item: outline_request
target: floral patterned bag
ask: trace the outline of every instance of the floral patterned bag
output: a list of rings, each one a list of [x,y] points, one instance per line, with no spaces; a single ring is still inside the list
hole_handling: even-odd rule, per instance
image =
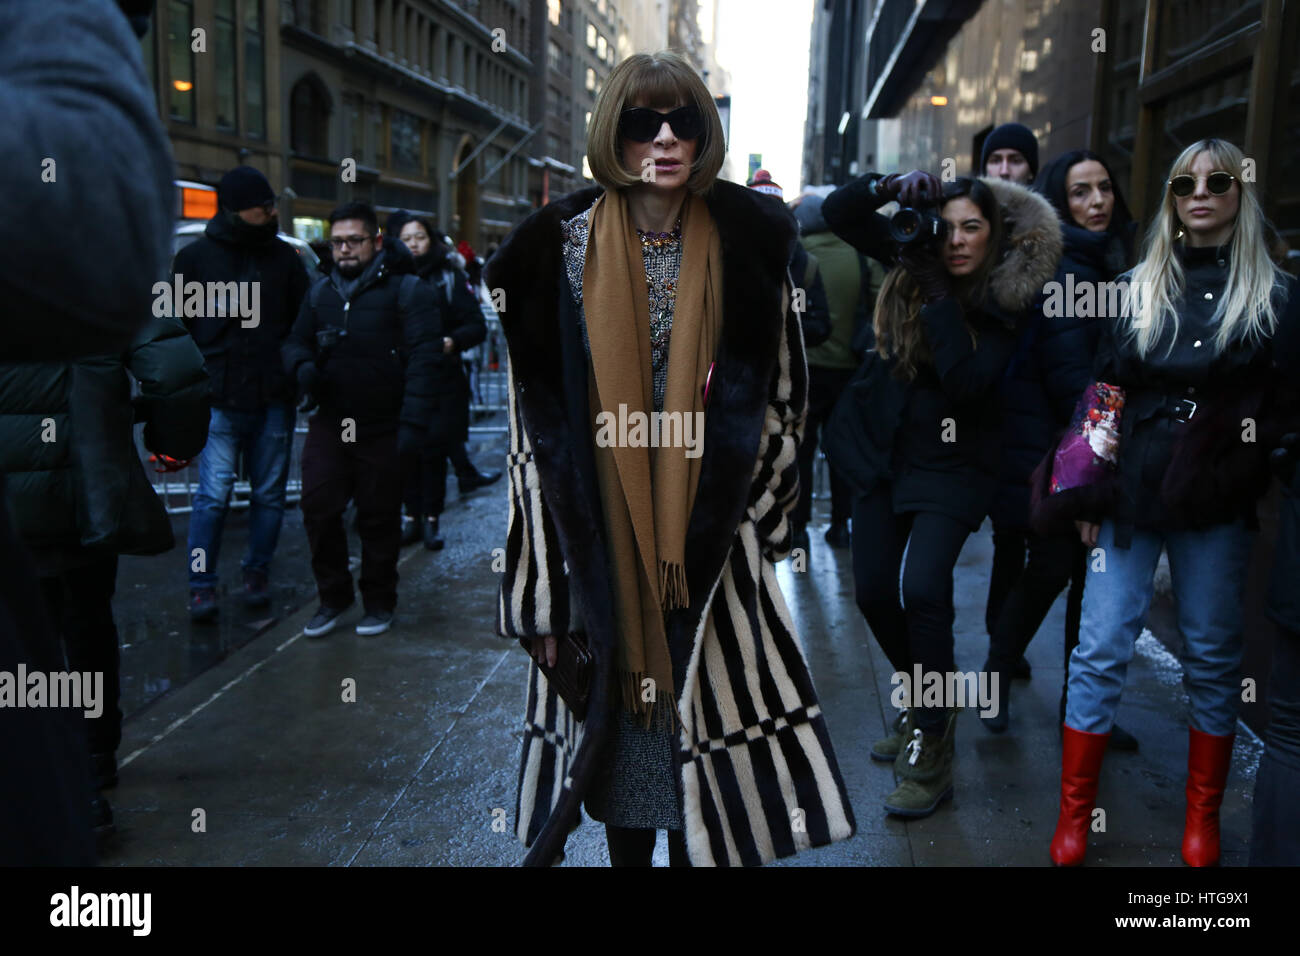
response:
[[[1126,396],[1122,388],[1100,382],[1095,382],[1087,387],[1076,406],[1070,425],[1058,444],[1053,459],[1049,489],[1051,495],[1100,482],[1114,473],[1118,465],[1120,422]]]

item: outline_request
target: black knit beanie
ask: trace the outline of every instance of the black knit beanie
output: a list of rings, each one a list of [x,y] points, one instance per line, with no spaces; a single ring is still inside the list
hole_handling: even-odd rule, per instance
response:
[[[267,178],[258,170],[249,166],[241,166],[230,170],[222,178],[217,189],[219,205],[224,208],[236,212],[260,206],[277,200]]]
[[[1038,173],[1038,143],[1031,130],[1019,123],[1007,123],[995,128],[985,140],[981,151],[979,176],[986,175],[988,156],[997,149],[1013,149],[1021,153],[1029,165],[1035,178]]]

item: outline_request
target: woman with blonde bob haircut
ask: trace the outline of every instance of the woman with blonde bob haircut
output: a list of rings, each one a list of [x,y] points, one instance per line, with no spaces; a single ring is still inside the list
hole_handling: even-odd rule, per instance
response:
[[[1162,550],[1167,550],[1183,648],[1184,681],[1190,704],[1188,771],[1182,857],[1189,866],[1213,865],[1220,859],[1219,812],[1230,764],[1237,716],[1245,578],[1256,527],[1255,505],[1269,483],[1267,457],[1285,431],[1295,431],[1295,405],[1283,399],[1273,354],[1273,339],[1294,283],[1269,259],[1263,215],[1241,151],[1231,143],[1209,138],[1190,145],[1173,163],[1141,261],[1127,276],[1139,305],[1107,319],[1094,368],[1095,379],[1123,390],[1117,463],[1113,478],[1093,483],[1077,526],[1092,554],[1083,599],[1079,643],[1070,658],[1059,816],[1050,856],[1060,866],[1083,862],[1100,769],[1126,676],[1151,599],[1155,569]]]
[[[581,190],[536,211],[509,235],[487,267],[510,353],[510,506],[498,630],[531,653],[515,820],[530,865],[557,863],[583,806],[604,827],[613,865],[650,865],[658,829],[667,830],[670,864],[752,865],[853,835],[854,820],[812,683],[773,565],[790,550],[789,511],[798,499],[797,455],[806,407],[806,365],[798,314],[789,308],[787,266],[797,229],[781,202],[716,178],[724,156],[723,132],[713,101],[696,72],[675,52],[632,55],[615,68],[598,98],[589,129],[588,162],[600,186]]]

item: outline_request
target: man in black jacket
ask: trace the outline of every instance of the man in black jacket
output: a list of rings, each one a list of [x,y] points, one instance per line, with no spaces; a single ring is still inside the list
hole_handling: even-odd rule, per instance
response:
[[[442,341],[440,312],[431,287],[414,276],[411,256],[400,243],[385,245],[372,207],[351,202],[335,209],[330,217],[334,263],[327,274],[315,280],[282,351],[286,371],[295,378],[304,394],[303,410],[320,405],[311,421],[302,459],[302,509],[322,606],[303,632],[313,638],[331,631],[354,601],[343,515],[349,499],[355,500],[362,551],[360,586],[365,613],[356,633],[373,636],[390,628],[396,603],[397,563],[400,546],[401,479],[398,454],[411,454],[423,443],[438,389],[438,359]]]
[[[242,561],[244,600],[250,608],[269,605],[268,573],[282,524],[295,418],[293,382],[284,371],[279,350],[292,327],[310,280],[294,248],[279,238],[274,193],[262,172],[243,165],[227,172],[218,186],[219,209],[206,226],[204,235],[178,252],[172,265],[176,283],[230,283],[237,292],[239,308],[209,308],[217,303],[206,298],[202,316],[186,316],[187,325],[203,353],[214,385],[209,443],[198,463],[199,489],[194,498],[186,559],[190,568],[190,611],[193,621],[209,621],[217,615],[217,566],[223,526],[236,476],[236,464],[242,450],[251,485],[248,550]]]

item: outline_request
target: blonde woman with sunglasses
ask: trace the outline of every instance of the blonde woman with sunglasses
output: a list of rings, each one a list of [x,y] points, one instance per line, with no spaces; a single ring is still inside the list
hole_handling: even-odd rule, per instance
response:
[[[1173,164],[1140,262],[1127,276],[1138,295],[1135,309],[1107,321],[1094,371],[1097,380],[1124,389],[1117,468],[1103,511],[1076,523],[1091,553],[1078,646],[1070,659],[1059,816],[1050,856],[1057,865],[1078,865],[1084,858],[1101,766],[1130,661],[1152,597],[1154,572],[1162,549],[1167,550],[1183,648],[1184,683],[1190,704],[1187,799],[1182,857],[1189,866],[1214,865],[1220,860],[1219,812],[1231,759],[1240,688],[1238,671],[1242,653],[1243,588],[1256,524],[1255,505],[1268,483],[1267,456],[1293,412],[1279,402],[1271,343],[1293,283],[1269,258],[1264,217],[1238,147],[1210,138],[1187,147]]]

